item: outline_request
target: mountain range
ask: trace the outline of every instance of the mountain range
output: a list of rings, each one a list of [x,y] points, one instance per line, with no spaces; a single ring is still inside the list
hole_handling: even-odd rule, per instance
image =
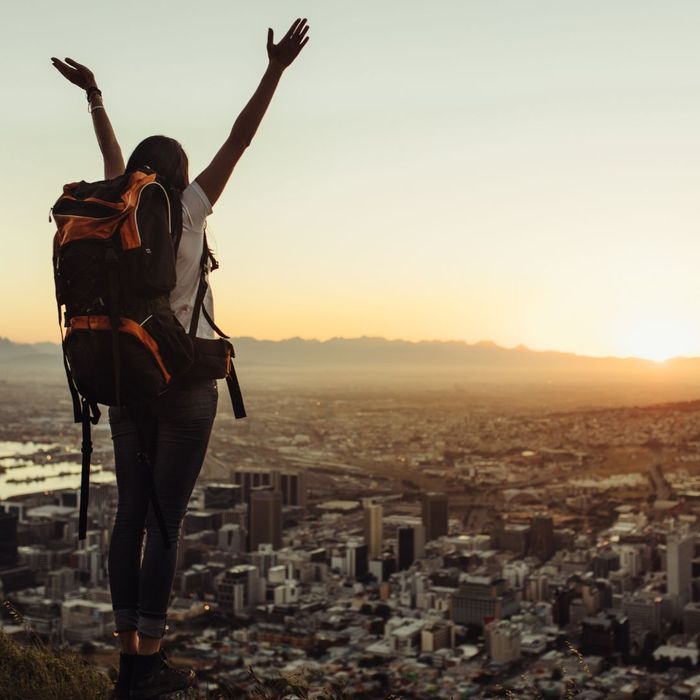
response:
[[[237,366],[256,375],[260,372],[276,374],[290,372],[308,377],[316,373],[326,378],[335,374],[395,378],[410,376],[424,378],[441,377],[452,381],[538,383],[557,382],[574,383],[599,382],[681,382],[700,385],[700,358],[677,358],[661,363],[637,358],[593,357],[553,351],[536,351],[523,347],[505,348],[488,341],[471,344],[459,341],[419,341],[389,340],[377,337],[335,338],[324,341],[298,338],[275,341],[241,337],[232,339],[237,352]],[[19,343],[0,337],[0,378],[6,379],[30,377],[52,379],[63,374],[60,345],[47,342],[31,344]]]

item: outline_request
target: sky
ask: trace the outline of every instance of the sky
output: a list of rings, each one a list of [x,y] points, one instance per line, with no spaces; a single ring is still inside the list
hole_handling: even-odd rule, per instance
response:
[[[700,185],[700,2],[671,0],[395,0],[340,2],[333,0],[219,0],[92,3],[74,11],[52,1],[13,2],[0,25],[2,59],[0,128],[2,227],[0,335],[22,342],[58,340],[51,267],[49,209],[67,181],[102,179],[101,163],[83,93],[55,72],[49,58],[70,56],[93,68],[125,156],[143,137],[159,132],[179,139],[188,153],[192,178],[206,166],[265,72],[267,27],[279,38],[297,16],[308,18],[310,40],[295,63],[285,72],[264,121],[211,216],[208,229],[222,266],[212,276],[217,322],[232,335],[271,339],[376,336],[414,340],[480,340],[589,354],[663,358],[675,355],[700,355],[700,328],[698,192]]]

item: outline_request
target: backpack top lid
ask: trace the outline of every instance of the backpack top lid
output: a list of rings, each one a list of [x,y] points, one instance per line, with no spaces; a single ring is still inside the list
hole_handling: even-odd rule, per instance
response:
[[[153,171],[137,170],[112,179],[90,183],[83,181],[66,184],[52,211],[57,226],[56,243],[59,248],[81,240],[89,239],[106,240],[112,238],[118,226],[123,250],[138,248],[142,245],[137,218],[138,205],[144,188],[152,184],[158,186],[163,192],[168,208],[168,219],[170,219],[170,204],[166,191]]]

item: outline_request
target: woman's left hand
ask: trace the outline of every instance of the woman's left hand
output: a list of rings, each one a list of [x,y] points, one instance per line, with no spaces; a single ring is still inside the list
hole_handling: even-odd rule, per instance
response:
[[[80,64],[70,58],[66,58],[64,62],[52,56],[51,61],[55,68],[67,79],[71,82],[84,90],[87,90],[92,87],[97,87],[94,75],[87,67]]]
[[[275,64],[283,69],[288,67],[296,58],[304,46],[308,41],[308,37],[304,38],[310,26],[306,22],[306,18],[303,19],[297,18],[283,38],[276,44],[273,43],[273,30],[269,27],[267,41],[267,51],[270,63]]]

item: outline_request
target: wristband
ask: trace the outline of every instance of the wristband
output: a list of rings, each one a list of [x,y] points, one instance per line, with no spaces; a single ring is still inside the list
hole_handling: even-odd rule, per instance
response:
[[[88,107],[88,113],[92,113],[97,110],[102,109],[104,110],[106,108],[102,105],[94,105],[89,104]]]
[[[101,98],[102,94],[101,90],[95,86],[90,86],[86,91],[86,95],[88,103],[89,102],[94,94],[98,94]]]

